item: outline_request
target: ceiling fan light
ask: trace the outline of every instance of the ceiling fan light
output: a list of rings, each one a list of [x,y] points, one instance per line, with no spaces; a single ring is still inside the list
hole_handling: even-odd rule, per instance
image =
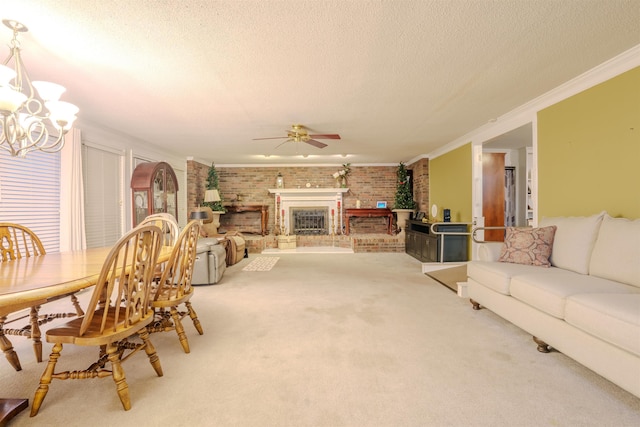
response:
[[[53,83],[44,81],[35,81],[31,83],[36,89],[39,95],[45,102],[52,101],[58,101],[63,93],[66,89],[62,86],[58,84]]]

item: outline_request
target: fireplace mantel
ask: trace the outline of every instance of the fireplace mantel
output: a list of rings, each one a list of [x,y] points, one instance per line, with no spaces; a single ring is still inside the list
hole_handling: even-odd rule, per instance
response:
[[[339,193],[345,193],[349,191],[349,188],[287,188],[289,189],[281,188],[276,189],[268,189],[269,193],[275,194],[279,194],[282,196],[304,197],[323,196],[334,196]]]
[[[343,194],[350,190],[347,188],[279,188],[275,189],[268,189],[269,193],[274,194],[276,207],[275,224],[283,234],[290,234],[290,219],[291,215],[290,208],[295,207],[326,207],[333,215],[329,218],[330,222],[331,233],[340,233],[342,230],[342,213],[343,207],[342,200]]]

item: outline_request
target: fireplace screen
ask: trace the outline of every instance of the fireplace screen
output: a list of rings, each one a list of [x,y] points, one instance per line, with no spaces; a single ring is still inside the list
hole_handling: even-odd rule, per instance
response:
[[[328,235],[328,208],[291,208],[291,216],[293,227],[293,234],[300,235]]]

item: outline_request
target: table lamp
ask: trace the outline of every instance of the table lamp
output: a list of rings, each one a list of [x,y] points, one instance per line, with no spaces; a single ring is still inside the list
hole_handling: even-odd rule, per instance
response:
[[[204,200],[205,204],[207,202],[217,202],[221,200],[218,190],[215,189],[205,190]]]

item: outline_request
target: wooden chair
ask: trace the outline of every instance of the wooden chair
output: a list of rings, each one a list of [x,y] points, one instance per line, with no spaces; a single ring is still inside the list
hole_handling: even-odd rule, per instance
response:
[[[168,213],[158,213],[149,215],[143,220],[140,222],[139,226],[146,225],[156,225],[162,230],[164,238],[163,239],[163,245],[168,246],[174,246],[180,232],[179,226],[174,216]],[[164,264],[156,266],[155,279],[159,279],[164,268]]]
[[[188,314],[199,334],[203,335],[203,329],[189,299],[193,296],[194,289],[191,285],[193,271],[196,255],[196,249],[200,228],[199,222],[193,219],[180,234],[174,247],[169,259],[165,265],[163,273],[159,281],[154,285],[152,306],[156,309],[156,321],[153,326],[148,329],[152,332],[175,330],[185,353],[190,353],[189,343],[181,321]],[[186,306],[186,312],[179,312],[178,308],[182,303]]]
[[[158,226],[163,232],[165,237],[163,243],[165,246],[174,246],[180,232],[178,224],[174,216],[168,213],[158,213],[147,216],[144,220],[140,222],[139,226],[150,224]]]
[[[23,308],[30,308],[29,323],[21,328],[5,328],[9,324],[21,320],[28,316],[17,317],[7,322],[7,316],[0,316],[0,346],[10,364],[18,371],[22,369],[17,354],[7,336],[22,336],[32,339],[35,356],[38,362],[42,362],[42,347],[40,326],[55,319],[69,317],[83,314],[76,297],[72,294],[72,300],[77,313],[62,313],[39,315],[40,305]],[[33,231],[26,227],[15,223],[0,222],[0,262],[6,262],[19,259],[44,255],[46,252],[41,241]]]
[[[112,377],[116,385],[116,389],[124,409],[129,410],[131,406],[129,393],[122,362],[140,350],[144,350],[158,376],[164,375],[156,351],[149,338],[147,327],[153,320],[153,309],[151,305],[151,285],[163,237],[161,230],[157,226],[148,225],[135,228],[123,236],[112,249],[106,259],[97,281],[85,315],[68,322],[60,327],[49,329],[46,333],[46,340],[54,345],[47,365],[35,394],[31,411],[31,417],[36,415],[47,393],[52,380],[81,379]],[[54,372],[64,344],[73,344],[81,346],[100,346],[98,361],[94,363],[84,370],[74,371]],[[142,339],[142,344],[128,341],[136,336]],[[111,362],[111,370],[105,370],[105,364]]]
[[[6,261],[28,257],[37,256],[45,254],[46,252],[39,238],[27,227],[17,224],[4,222],[0,222],[0,261]]]

